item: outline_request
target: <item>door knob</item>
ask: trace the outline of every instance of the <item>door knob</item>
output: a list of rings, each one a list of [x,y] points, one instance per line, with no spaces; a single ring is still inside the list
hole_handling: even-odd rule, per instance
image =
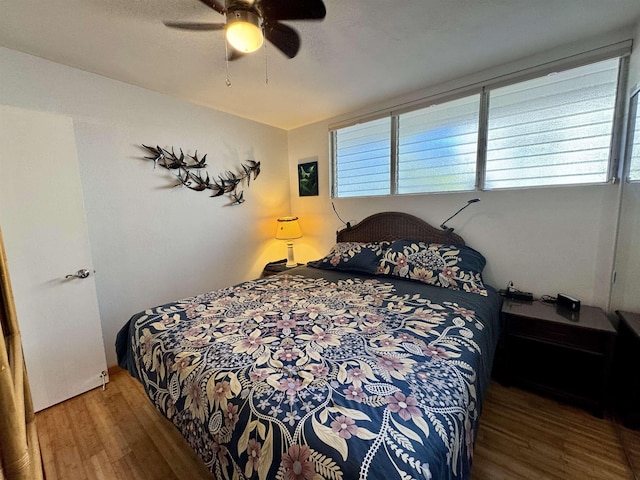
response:
[[[66,279],[73,278],[79,278],[83,279],[88,277],[90,275],[90,271],[86,269],[81,269],[76,272],[77,273],[66,275],[65,277]]]

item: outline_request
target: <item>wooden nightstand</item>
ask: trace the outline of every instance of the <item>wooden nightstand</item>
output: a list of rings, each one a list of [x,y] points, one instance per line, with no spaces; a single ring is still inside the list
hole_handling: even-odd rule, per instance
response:
[[[640,314],[623,311],[615,311],[620,320],[616,349],[615,371],[617,404],[622,421],[628,428],[640,429],[640,374],[637,369],[640,364]]]
[[[262,278],[281,273],[301,265],[303,265],[299,263],[293,267],[287,267],[286,264],[288,260],[284,259],[273,262],[268,263],[265,265],[261,275],[261,279]]]
[[[596,416],[603,416],[608,400],[608,383],[615,343],[616,330],[602,310],[596,307],[582,306],[579,312],[572,312],[539,301],[527,302],[505,299],[502,309],[503,321],[503,338],[505,353],[505,382],[532,387],[555,396],[593,408]]]

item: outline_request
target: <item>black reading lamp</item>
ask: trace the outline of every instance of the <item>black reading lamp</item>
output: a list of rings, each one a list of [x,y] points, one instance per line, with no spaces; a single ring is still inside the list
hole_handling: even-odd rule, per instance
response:
[[[474,199],[468,200],[466,205],[465,205],[458,210],[452,215],[444,221],[442,223],[440,226],[445,232],[447,235],[451,234],[454,230],[454,228],[446,226],[446,223],[457,215],[463,210],[469,206],[470,204],[475,203],[480,201],[480,199],[476,198]]]

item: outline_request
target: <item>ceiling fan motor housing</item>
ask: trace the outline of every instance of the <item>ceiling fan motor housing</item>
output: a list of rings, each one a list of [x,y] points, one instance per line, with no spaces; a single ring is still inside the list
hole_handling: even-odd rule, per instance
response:
[[[263,13],[261,3],[259,0],[227,0],[225,4],[225,11],[228,17],[232,13],[239,10],[249,11],[255,13],[258,17],[263,18]]]
[[[262,28],[262,19],[253,9],[239,8],[227,11],[226,34],[227,39],[232,46],[237,50],[244,53],[249,53],[257,50],[262,46],[264,39]]]

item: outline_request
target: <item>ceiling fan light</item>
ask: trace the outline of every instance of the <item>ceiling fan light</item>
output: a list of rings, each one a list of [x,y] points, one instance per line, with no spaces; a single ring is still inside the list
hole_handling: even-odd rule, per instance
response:
[[[227,18],[226,36],[227,40],[232,47],[238,51],[244,53],[250,53],[259,49],[262,45],[264,40],[259,17],[254,12],[243,10],[238,10],[228,13]]]

